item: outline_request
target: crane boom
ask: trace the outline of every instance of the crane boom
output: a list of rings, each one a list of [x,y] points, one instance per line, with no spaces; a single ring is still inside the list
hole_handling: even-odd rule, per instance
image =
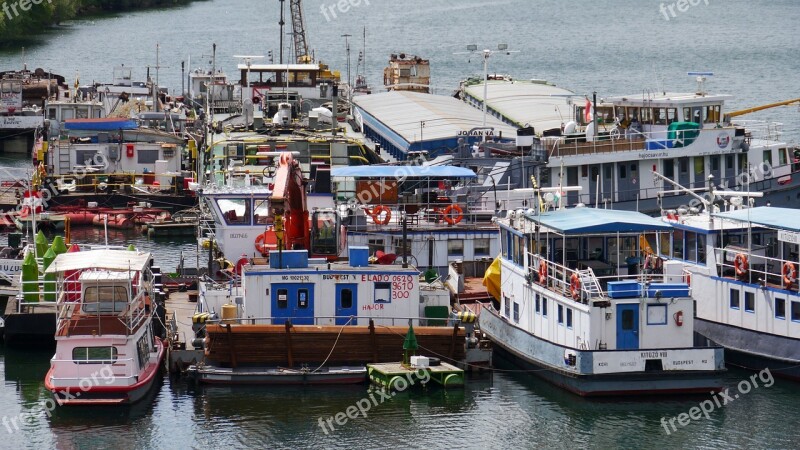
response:
[[[305,23],[302,8],[302,4],[301,0],[290,0],[290,6],[293,29],[293,36],[296,58],[296,63],[308,63],[312,61],[309,53],[309,49],[306,36]]]
[[[772,103],[749,108],[735,111],[726,114],[727,119],[767,109],[775,107],[783,106],[792,104],[800,102],[800,98],[796,98],[794,99]]]

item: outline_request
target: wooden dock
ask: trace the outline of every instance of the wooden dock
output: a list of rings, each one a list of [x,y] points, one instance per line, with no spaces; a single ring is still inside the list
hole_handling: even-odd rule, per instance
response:
[[[367,364],[368,377],[372,383],[390,390],[402,391],[411,386],[420,385],[432,381],[446,388],[464,386],[464,371],[446,362],[442,362],[435,366],[417,369],[405,366],[399,362]]]
[[[171,373],[179,373],[183,371],[190,365],[201,361],[203,357],[203,349],[197,349],[192,346],[194,335],[191,316],[195,313],[196,303],[189,302],[189,292],[170,291],[165,303],[167,314],[167,326],[169,330],[169,322],[173,322],[176,326],[177,332],[168,337],[170,341],[168,353],[168,368]]]

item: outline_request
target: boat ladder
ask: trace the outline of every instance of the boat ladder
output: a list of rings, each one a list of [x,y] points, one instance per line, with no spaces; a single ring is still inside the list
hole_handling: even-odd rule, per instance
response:
[[[588,301],[596,298],[600,298],[604,295],[601,287],[591,267],[584,270],[578,270],[578,274],[581,281],[581,289],[586,295],[586,300]]]

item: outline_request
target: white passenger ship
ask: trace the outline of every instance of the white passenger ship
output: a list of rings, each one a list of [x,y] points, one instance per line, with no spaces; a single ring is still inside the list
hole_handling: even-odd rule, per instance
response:
[[[797,276],[800,265],[800,212],[796,209],[769,207],[748,208],[742,197],[733,197],[729,210],[702,213],[689,209],[665,212],[664,219],[676,229],[671,242],[664,241],[660,249],[669,260],[665,266],[672,279],[690,281],[697,308],[695,329],[702,341],[725,346],[727,363],[747,368],[760,370],[767,368],[777,376],[800,379],[800,295]]]
[[[499,219],[502,247],[499,309],[485,304],[479,319],[480,329],[495,343],[495,352],[508,356],[516,363],[555,384],[583,396],[664,394],[669,393],[706,393],[720,388],[720,377],[725,370],[722,347],[693,347],[693,303],[686,283],[669,283],[659,270],[648,270],[646,274],[638,274],[638,257],[658,242],[657,236],[670,235],[669,225],[636,212],[603,210],[586,207],[538,213],[532,210],[511,211],[506,218]]]

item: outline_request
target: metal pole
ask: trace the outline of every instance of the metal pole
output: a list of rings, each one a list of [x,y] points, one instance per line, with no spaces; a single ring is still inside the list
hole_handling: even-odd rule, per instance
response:
[[[596,91],[593,91],[593,101],[592,106],[594,127],[594,135],[596,141],[598,134],[597,112],[597,98]]]
[[[283,43],[284,35],[284,27],[285,23],[284,16],[285,16],[284,9],[284,4],[285,0],[279,0],[281,5],[280,10],[280,18],[279,22],[280,30],[280,64],[283,64],[284,58],[284,47],[283,49],[284,41]]]
[[[485,50],[483,55],[484,59],[484,73],[483,106],[482,104],[483,120],[482,125],[485,129],[487,121],[486,113],[487,115],[488,87],[488,59],[490,54],[490,50]],[[485,134],[484,139],[485,141]]]

